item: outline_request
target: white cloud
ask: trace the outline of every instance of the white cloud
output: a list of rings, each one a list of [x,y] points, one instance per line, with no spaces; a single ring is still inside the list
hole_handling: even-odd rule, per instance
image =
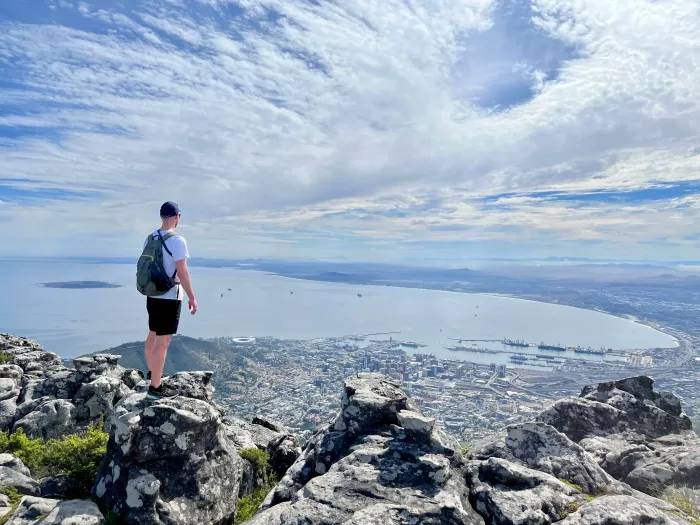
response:
[[[609,203],[565,202],[531,196],[534,191],[570,192],[645,189],[655,184],[697,180],[700,156],[695,153],[700,132],[700,15],[692,2],[533,0],[537,30],[577,51],[562,63],[556,77],[526,62],[516,66],[531,80],[532,99],[499,112],[476,105],[470,95],[473,85],[492,85],[498,77],[480,80],[472,70],[469,90],[458,89],[470,51],[469,40],[500,23],[495,3],[485,0],[318,3],[274,0],[212,1],[203,2],[151,2],[131,10],[99,9],[81,1],[75,8],[75,24],[65,26],[0,20],[0,64],[8,64],[12,89],[0,90],[0,103],[15,110],[0,113],[2,129],[43,128],[51,133],[0,139],[0,173],[17,188],[101,192],[101,201],[58,202],[22,200],[0,212],[17,226],[10,233],[19,252],[34,244],[38,224],[61,240],[66,230],[99,231],[106,219],[121,237],[110,249],[126,250],[148,228],[162,199],[179,200],[193,235],[208,235],[212,227],[219,231],[201,251],[221,255],[232,240],[249,254],[274,241],[284,245],[304,228],[313,236],[342,235],[375,243],[391,240],[436,242],[538,241],[597,240],[618,248],[620,235],[629,243],[670,236],[679,241],[696,231],[696,203],[675,212],[671,201],[638,204],[627,210]],[[82,252],[94,248],[66,238],[60,250]],[[490,206],[475,198],[504,193],[528,195],[505,197]],[[246,232],[246,223],[260,231]]]

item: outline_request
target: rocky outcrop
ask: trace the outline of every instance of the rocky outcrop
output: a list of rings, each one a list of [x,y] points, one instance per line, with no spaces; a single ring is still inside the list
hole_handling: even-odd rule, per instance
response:
[[[461,456],[458,445],[417,410],[394,382],[373,374],[361,374],[345,381],[340,415],[311,439],[302,454],[262,505],[250,525],[339,524],[433,524],[543,525],[552,523],[598,525],[687,524],[681,511],[666,502],[635,490],[606,472],[596,457],[562,431],[542,420],[516,425],[474,446],[466,458]],[[556,412],[561,429],[579,428],[560,411]],[[673,400],[667,396],[658,397],[647,392],[649,398],[674,407]]]
[[[6,525],[106,525],[106,520],[94,502],[85,500],[77,500],[61,501],[53,499],[34,497],[24,497],[18,507],[12,515]]]
[[[586,387],[579,397],[559,401],[531,422],[515,425],[473,446],[465,458],[456,442],[415,406],[394,381],[377,374],[360,374],[345,381],[338,416],[314,435],[302,452],[296,439],[279,424],[258,416],[250,423],[226,416],[213,401],[212,372],[178,373],[164,380],[179,396],[158,401],[147,399],[142,373],[118,366],[118,356],[103,354],[76,359],[69,370],[34,342],[2,335],[0,346],[12,359],[0,367],[0,423],[3,429],[24,429],[30,436],[59,437],[103,418],[111,438],[92,492],[121,523],[150,525],[229,524],[235,517],[237,499],[252,493],[273,473],[281,480],[249,523],[253,525],[548,525],[595,525],[688,524],[691,517],[654,495],[671,485],[700,490],[700,438],[692,432],[676,395],[654,391],[651,378],[638,377]],[[13,488],[25,495],[8,524],[102,524],[105,520],[93,502],[73,500],[69,478],[59,475],[36,481],[18,458],[0,453],[0,488]],[[242,452],[246,448],[268,452],[270,465],[263,467],[258,455]],[[9,510],[9,499],[0,495],[0,515]]]
[[[20,494],[39,496],[41,492],[39,484],[31,477],[29,470],[20,459],[10,454],[0,454],[0,490],[7,489],[14,489]]]
[[[588,386],[584,388],[579,398],[562,399],[538,416],[538,420],[551,425],[567,435],[575,442],[591,437],[617,435],[642,436],[651,439],[692,430],[692,424],[689,418],[682,413],[679,399],[670,392],[656,393],[653,389],[653,380],[645,375],[613,382],[602,383],[596,386]]]
[[[58,438],[75,432],[104,418],[108,419],[115,404],[137,384],[142,375],[139,371],[123,369],[118,363],[119,355],[101,354],[76,358],[73,362],[74,368],[66,368],[57,355],[43,350],[39,344],[33,341],[6,334],[0,334],[0,349],[12,359],[0,367],[0,430],[11,431],[23,430],[29,437]]]
[[[654,392],[652,378],[641,376],[584,387],[579,398],[561,400],[548,410],[539,415],[538,420],[552,425],[581,446],[612,477],[648,494],[657,494],[670,486],[683,486],[700,490],[700,438],[692,429],[691,421],[682,411],[680,400],[672,392]]]
[[[403,523],[440,524],[475,524],[484,522],[469,504],[458,444],[440,430],[433,428],[434,421],[423,417],[394,381],[375,374],[362,375],[345,381],[340,413],[335,420],[312,438],[299,458],[267,499],[262,509],[249,524],[253,525],[272,524],[396,524]]]
[[[180,396],[156,402],[145,398],[146,384],[139,370],[126,370],[118,364],[120,356],[106,353],[75,358],[71,369],[64,366],[56,355],[45,351],[36,342],[0,333],[0,348],[10,360],[0,366],[0,430],[22,431],[32,438],[60,438],[104,419],[104,427],[110,434],[109,450],[93,489],[109,508],[130,523],[186,524],[227,523],[234,515],[238,495],[246,496],[259,487],[268,473],[282,476],[301,452],[298,442],[288,433],[272,428],[273,424],[262,419],[253,424],[222,416],[222,410],[213,401],[212,372],[193,372],[174,374],[165,383]],[[18,458],[8,454],[0,454],[0,489],[13,489],[28,496],[11,517],[10,523],[53,523],[101,523],[103,519],[96,507],[86,510],[80,501],[71,499],[81,492],[70,476],[59,474],[36,481]],[[265,473],[258,472],[236,453],[243,448],[256,448],[268,452],[270,461]],[[10,510],[8,497],[0,495],[0,516]]]
[[[93,492],[113,512],[127,524],[225,524],[234,516],[242,473],[243,463],[227,434],[218,409],[205,399],[211,399],[210,375],[182,373],[165,380],[167,386],[178,387],[182,396],[156,401],[147,399],[145,393],[132,392],[118,404],[112,416],[112,430],[106,456],[103,460]]]

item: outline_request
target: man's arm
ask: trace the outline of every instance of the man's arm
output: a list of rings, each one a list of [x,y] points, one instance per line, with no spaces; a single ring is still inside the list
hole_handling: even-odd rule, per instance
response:
[[[182,286],[183,286],[188,297],[188,304],[193,316],[197,310],[197,305],[192,286],[191,277],[188,270],[186,258],[184,258],[175,262],[178,277],[179,277]]]

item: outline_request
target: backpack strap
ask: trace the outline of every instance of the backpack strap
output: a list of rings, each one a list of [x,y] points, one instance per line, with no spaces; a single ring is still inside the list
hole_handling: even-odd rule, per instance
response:
[[[161,234],[160,230],[158,230],[157,233],[163,247],[172,258],[173,256],[171,251],[170,251],[165,243],[165,239],[166,240],[174,235],[173,233],[168,233],[164,238]]]
[[[174,236],[175,234],[171,232],[165,235],[165,237],[162,236],[160,230],[157,230],[157,233],[162,245],[162,246],[171,257],[173,257],[172,252],[170,251],[164,241]],[[177,268],[176,268],[171,278],[174,280],[177,274]],[[175,284],[177,285],[180,284],[179,281]]]

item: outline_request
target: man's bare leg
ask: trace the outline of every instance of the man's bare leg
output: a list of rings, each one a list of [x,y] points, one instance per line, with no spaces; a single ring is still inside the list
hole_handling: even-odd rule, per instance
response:
[[[152,365],[154,358],[154,351],[156,339],[156,335],[154,331],[150,331],[147,337],[145,344],[145,358],[147,365],[148,371],[152,371]]]
[[[161,384],[162,374],[169,344],[173,335],[157,336],[156,334],[155,339],[155,343],[150,365],[152,374],[151,381],[151,386],[154,388],[158,388]]]

